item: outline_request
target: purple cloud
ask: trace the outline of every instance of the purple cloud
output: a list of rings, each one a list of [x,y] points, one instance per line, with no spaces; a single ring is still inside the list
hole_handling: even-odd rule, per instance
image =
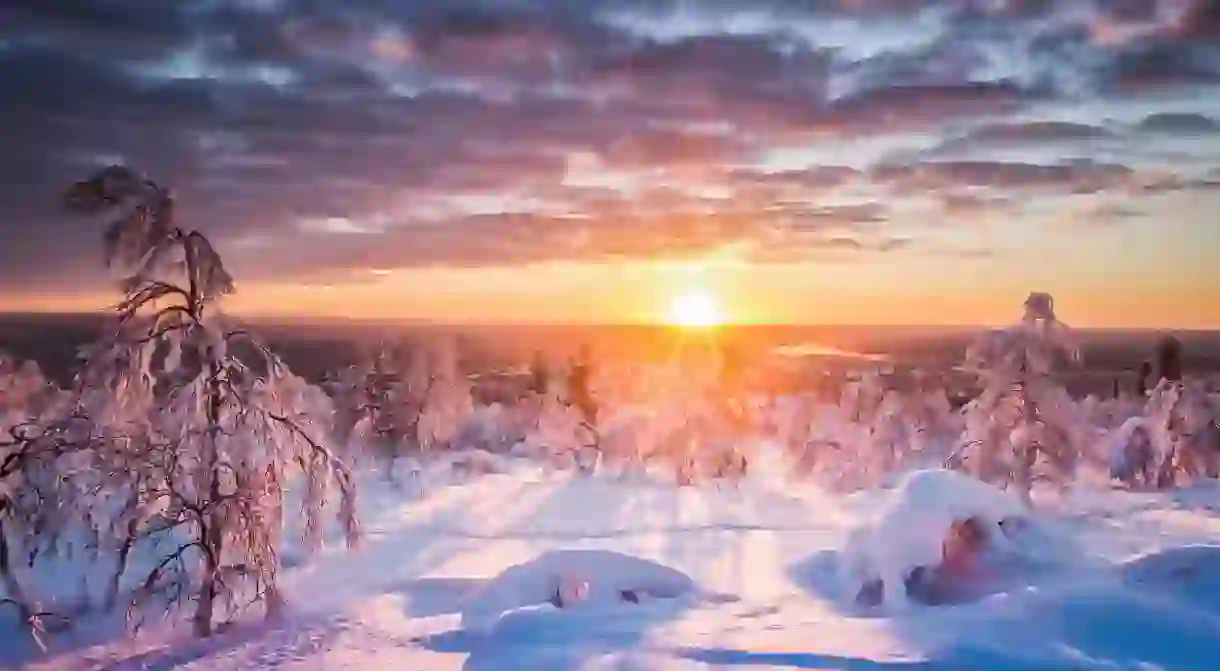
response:
[[[744,249],[758,262],[957,250],[946,227],[929,227],[921,239],[898,233],[904,199],[930,201],[952,215],[1008,210],[1034,193],[1067,199],[1095,194],[1211,193],[1220,153],[1215,140],[1220,71],[1215,2],[895,0],[623,1],[316,1],[174,3],[10,2],[0,8],[0,121],[9,132],[0,137],[0,219],[9,228],[0,251],[0,286],[56,288],[67,278],[98,278],[95,229],[55,211],[57,189],[99,164],[125,161],[176,187],[190,224],[210,232],[240,278],[362,278],[369,268],[512,265],[548,261],[696,256],[728,247]],[[1190,165],[1168,170],[1147,144],[1191,136]]]

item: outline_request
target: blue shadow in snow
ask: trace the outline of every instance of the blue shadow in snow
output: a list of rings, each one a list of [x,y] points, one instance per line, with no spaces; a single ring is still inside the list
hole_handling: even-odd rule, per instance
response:
[[[641,647],[650,628],[679,617],[692,606],[686,598],[672,600],[637,605],[623,604],[594,609],[557,610],[548,606],[506,614],[491,632],[484,633],[455,630],[418,639],[416,643],[425,649],[441,653],[469,654],[462,671],[488,671],[514,668],[520,659],[530,671],[568,671],[590,657],[610,652],[633,650]]]
[[[731,650],[688,650],[690,658],[720,665],[774,665],[801,668],[892,669],[1051,669],[1138,668],[1188,669],[1209,668],[1220,655],[1220,546],[1192,546],[1164,550],[1118,566],[1112,570],[1057,568],[1013,576],[1007,587],[978,594],[976,599],[940,607],[921,607],[894,617],[844,604],[836,586],[837,552],[820,552],[790,566],[789,573],[794,582],[813,597],[830,602],[842,615],[883,619],[893,632],[925,655],[927,662],[879,662],[806,653],[778,655]]]
[[[689,648],[679,651],[679,658],[719,667],[745,666],[756,667],[772,666],[792,669],[834,669],[841,671],[973,671],[985,669],[989,671],[1029,671],[1036,669],[1047,671],[1084,669],[1096,667],[1076,665],[1058,666],[1035,665],[1020,663],[981,651],[959,651],[935,660],[886,662],[816,653],[768,653],[719,648]]]
[[[1209,669],[1220,656],[1220,620],[1196,610],[1150,601],[1142,595],[1123,591],[1112,584],[1046,593],[1028,592],[999,608],[982,604],[923,610],[923,614],[890,619],[895,632],[915,648],[925,647],[924,661],[879,661],[810,652],[775,653],[716,648],[685,648],[678,653],[681,658],[722,667],[740,666],[815,669],[833,668],[848,671],[963,671],[981,669],[992,671],[1082,671],[1102,668],[1121,669],[1154,668],[1170,670]],[[946,632],[952,632],[952,641],[946,642]]]

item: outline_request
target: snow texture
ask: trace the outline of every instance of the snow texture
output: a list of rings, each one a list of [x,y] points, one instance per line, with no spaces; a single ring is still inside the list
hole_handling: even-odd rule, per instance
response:
[[[329,551],[311,559],[293,558],[283,578],[290,615],[282,626],[243,624],[204,642],[171,628],[150,628],[133,640],[110,633],[53,641],[50,655],[38,657],[19,634],[0,642],[0,666],[36,669],[188,669],[210,671],[278,669],[649,669],[826,668],[865,669],[1202,669],[1220,654],[1220,577],[1215,510],[1220,510],[1220,487],[1211,484],[1174,492],[1085,491],[1029,513],[1037,549],[1056,558],[1064,571],[949,608],[911,607],[864,617],[826,595],[839,591],[838,576],[820,560],[849,550],[849,537],[888,526],[912,538],[915,523],[940,528],[951,515],[1023,512],[1003,494],[933,470],[914,474],[894,488],[839,497],[813,486],[751,479],[736,490],[545,473],[527,464],[509,464],[509,472],[455,480],[431,473],[427,496],[409,496],[372,482],[361,482],[368,516],[366,545],[358,552]],[[560,610],[546,603],[559,578],[588,583],[586,602]],[[903,565],[927,560],[927,545],[910,538],[874,558]],[[615,590],[623,586],[690,587],[679,597],[617,601]]]

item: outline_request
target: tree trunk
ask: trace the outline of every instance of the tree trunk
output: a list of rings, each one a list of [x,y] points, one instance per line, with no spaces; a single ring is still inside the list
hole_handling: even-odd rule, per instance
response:
[[[217,579],[220,567],[219,551],[221,542],[215,530],[214,520],[209,519],[201,531],[204,539],[203,567],[197,599],[197,606],[193,622],[193,631],[198,638],[205,638],[212,634],[216,598],[218,594]]]
[[[216,598],[219,593],[218,579],[223,555],[223,510],[220,503],[222,499],[220,459],[217,440],[220,430],[221,395],[220,382],[220,365],[213,359],[211,365],[206,412],[208,425],[205,448],[208,452],[208,492],[205,511],[200,522],[200,532],[204,547],[202,573],[197,600],[197,607],[194,619],[194,634],[199,637],[206,637],[212,634]]]
[[[280,551],[282,546],[284,518],[283,491],[280,480],[273,468],[267,467],[265,484],[269,487],[269,494],[272,498],[272,509],[270,517],[271,528],[267,531],[271,546],[273,564],[267,579],[265,602],[265,618],[270,621],[279,621],[282,617],[285,604],[284,598],[278,587],[278,571],[280,563]]]

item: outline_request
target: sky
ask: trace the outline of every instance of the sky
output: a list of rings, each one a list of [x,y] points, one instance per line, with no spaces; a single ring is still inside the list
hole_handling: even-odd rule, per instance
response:
[[[179,224],[208,234],[239,284],[225,309],[241,314],[496,322],[615,322],[660,320],[675,297],[692,291],[713,295],[731,321],[857,324],[978,324],[1014,321],[1029,291],[1050,291],[1065,322],[1087,326],[1220,327],[1220,3],[1214,0],[274,0],[11,0],[0,12],[0,311],[63,311],[103,308],[118,291],[102,263],[100,224],[65,214],[56,204],[61,188],[110,163],[129,164],[176,191]]]

